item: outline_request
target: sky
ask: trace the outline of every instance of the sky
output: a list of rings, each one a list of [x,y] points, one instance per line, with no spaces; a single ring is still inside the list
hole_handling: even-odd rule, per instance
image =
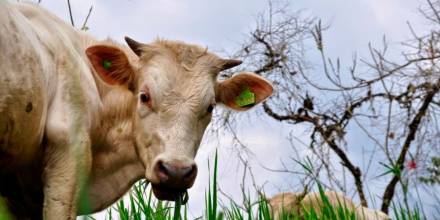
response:
[[[122,43],[125,35],[142,42],[151,42],[158,37],[188,42],[206,46],[212,51],[217,51],[221,54],[232,54],[246,38],[248,33],[254,27],[257,14],[268,9],[268,2],[264,0],[147,0],[76,0],[71,2],[76,25],[81,26],[89,9],[93,4],[93,11],[87,25],[90,33],[98,39],[111,38]],[[324,34],[325,46],[328,56],[334,58],[339,57],[342,62],[349,62],[355,52],[361,57],[368,57],[368,43],[380,47],[384,34],[392,47],[399,46],[399,42],[409,38],[410,34],[407,22],[411,23],[417,31],[429,28],[428,23],[417,13],[422,0],[289,0],[292,11],[302,10],[309,15],[315,16],[331,27]],[[292,149],[286,138],[291,129],[288,125],[274,122],[266,117],[252,117],[248,124],[243,125],[241,137],[243,142],[252,147],[253,157],[252,162],[257,184],[265,186],[266,193],[270,195],[282,190],[291,189],[290,180],[295,177],[267,171],[262,166],[278,169],[281,165],[280,160],[286,161]],[[199,168],[199,174],[195,184],[190,191],[189,212],[193,217],[203,215],[204,193],[207,188],[208,173],[207,162],[208,158],[212,159],[216,148],[218,147],[220,161],[219,186],[235,199],[240,200],[239,180],[242,175],[235,152],[229,141],[231,135],[225,134],[218,142],[205,138],[196,158]],[[69,21],[66,1],[54,0],[42,0],[42,6],[65,20]],[[319,66],[319,55],[312,52],[305,57],[314,65]],[[304,128],[296,127],[295,134],[305,133]],[[100,213],[99,218],[105,216]]]

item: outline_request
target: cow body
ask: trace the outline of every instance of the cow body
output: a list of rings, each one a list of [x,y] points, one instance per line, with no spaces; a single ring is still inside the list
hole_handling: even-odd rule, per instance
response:
[[[4,168],[25,165],[34,160],[41,148],[44,133],[50,140],[62,137],[58,132],[70,132],[75,133],[73,124],[77,123],[77,127],[86,127],[87,132],[92,130],[93,120],[97,115],[99,107],[99,93],[90,68],[85,61],[83,52],[91,38],[74,30],[59,19],[34,5],[26,4],[9,5],[2,0],[1,6],[2,26],[0,30],[1,69],[2,73],[0,77],[2,83],[0,89],[0,122],[1,126],[0,137],[1,166]],[[13,162],[8,161],[8,158],[14,158]]]
[[[42,218],[43,191],[47,191],[45,205],[51,209],[52,217],[63,215],[73,220],[76,207],[63,205],[64,201],[74,201],[78,196],[78,187],[69,185],[68,179],[77,179],[72,172],[77,172],[81,165],[84,175],[83,182],[90,171],[90,133],[94,129],[93,125],[99,110],[99,94],[90,68],[87,64],[83,50],[91,39],[87,36],[74,30],[59,19],[32,4],[17,4],[11,5],[1,0],[0,5],[0,52],[0,162],[2,181],[2,194],[6,197],[13,212],[25,216],[28,211],[32,218]],[[58,188],[65,183],[70,190],[64,192],[47,190],[47,187]],[[83,162],[69,155],[69,151],[74,151],[78,157],[84,157]],[[51,218],[48,211],[47,218]]]
[[[152,184],[154,193],[159,199],[176,200],[194,183],[197,167],[193,160],[211,116],[215,103],[237,110],[246,110],[263,101],[272,94],[272,86],[264,79],[251,73],[242,73],[222,82],[217,82],[216,77],[219,72],[237,65],[242,62],[222,59],[200,47],[179,42],[160,40],[150,44],[143,44],[127,38],[128,47],[109,41],[98,41],[80,31],[76,30],[55,16],[35,5],[29,4],[11,4],[0,0],[0,178],[7,180],[0,183],[0,195],[5,198],[10,210],[18,219],[75,219],[77,215],[91,213],[104,209],[123,196],[137,180],[145,178]],[[251,105],[241,106],[234,101],[244,90],[251,91],[254,95]],[[86,207],[76,206],[86,200]]]
[[[302,193],[297,193],[287,192],[285,193],[280,193],[268,199],[272,214],[275,219],[280,219],[282,212],[290,216],[303,216],[305,212],[310,213],[313,211],[319,216],[322,211],[324,204],[321,194],[316,192]],[[355,205],[352,200],[348,198],[343,194],[339,192],[329,191],[325,191],[324,194],[327,198],[330,205],[334,208],[336,213],[338,209],[342,209],[351,212],[346,214],[354,214],[356,220],[387,220],[391,219],[387,215],[380,211],[369,209],[365,207]]]
[[[0,65],[1,72],[0,79],[2,83],[0,90],[0,162],[1,168],[12,170],[18,165],[23,164],[32,160],[38,150],[43,137],[43,131],[45,126],[47,107],[50,94],[46,89],[53,75],[46,74],[46,70],[50,68],[49,60],[39,58],[47,55],[39,43],[37,33],[26,27],[30,26],[25,17],[2,1],[0,4],[2,27],[0,30],[1,37],[0,44],[1,51],[0,56],[1,60]],[[28,65],[32,63],[36,65]],[[10,161],[13,157],[14,161]]]

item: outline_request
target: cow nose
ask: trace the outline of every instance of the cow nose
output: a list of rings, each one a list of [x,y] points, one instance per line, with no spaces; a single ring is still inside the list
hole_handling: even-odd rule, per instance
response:
[[[197,167],[195,163],[188,164],[179,162],[167,162],[160,160],[156,163],[154,170],[159,179],[161,184],[164,184],[170,187],[177,188],[188,188],[192,186],[196,177],[197,173]]]

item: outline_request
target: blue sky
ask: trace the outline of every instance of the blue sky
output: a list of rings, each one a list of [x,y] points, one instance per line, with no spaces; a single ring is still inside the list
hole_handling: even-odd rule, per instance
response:
[[[122,43],[123,36],[129,36],[139,41],[149,42],[158,37],[180,40],[207,46],[211,50],[232,53],[246,37],[247,33],[254,27],[257,14],[267,9],[267,0],[224,0],[220,1],[192,0],[99,0],[76,0],[72,2],[76,26],[81,25],[91,4],[94,9],[89,21],[90,33],[100,39],[109,37]],[[340,57],[343,63],[349,64],[355,51],[360,57],[368,57],[368,42],[379,47],[385,34],[393,50],[399,46],[399,42],[408,38],[410,33],[406,22],[413,24],[416,30],[426,30],[429,24],[417,13],[422,0],[290,0],[292,10],[305,10],[305,13],[319,18],[331,27],[324,34],[325,46],[328,56],[334,58]],[[265,117],[254,117],[249,123],[242,126],[245,131],[242,135],[243,141],[252,147],[254,155],[252,162],[257,184],[266,184],[266,193],[272,194],[280,190],[289,190],[292,176],[269,172],[261,168],[260,164],[273,168],[281,167],[280,159],[287,160],[291,147],[285,138],[292,127],[284,124],[276,123]],[[235,198],[240,199],[238,183],[241,175],[234,149],[230,148],[229,136],[225,135],[220,142],[219,150],[221,159],[220,170],[220,187]],[[196,159],[199,165],[199,174],[196,183],[190,192],[190,211],[195,216],[199,216],[203,207],[204,193],[207,187],[208,171],[206,163],[208,157],[212,157],[217,145],[211,140],[205,139]],[[66,1],[54,0],[43,0],[41,5],[67,21],[68,17]],[[318,53],[312,52],[305,57],[319,70],[320,62]],[[303,127],[295,127],[295,133],[300,134],[305,132]],[[356,135],[350,139],[356,140]]]

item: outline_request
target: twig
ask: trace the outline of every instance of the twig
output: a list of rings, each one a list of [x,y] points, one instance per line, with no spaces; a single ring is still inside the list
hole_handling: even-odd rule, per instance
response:
[[[89,18],[93,9],[93,6],[91,6],[85,19],[83,24],[81,28],[81,30],[87,30],[88,28],[86,26]]]
[[[70,1],[71,0],[67,0],[69,13],[70,17],[71,24],[74,28],[75,26],[73,17],[72,12]]]
[[[422,119],[426,114],[429,107],[435,95],[439,92],[440,86],[440,82],[439,80],[432,90],[428,92],[424,100],[422,105],[419,109],[416,115],[413,119],[409,125],[409,130],[401,151],[395,165],[399,166],[400,171],[404,169],[404,164],[406,156],[416,135],[417,131]],[[395,192],[395,188],[401,177],[395,174],[384,191],[382,204],[381,209],[383,212],[388,213],[389,207]]]

